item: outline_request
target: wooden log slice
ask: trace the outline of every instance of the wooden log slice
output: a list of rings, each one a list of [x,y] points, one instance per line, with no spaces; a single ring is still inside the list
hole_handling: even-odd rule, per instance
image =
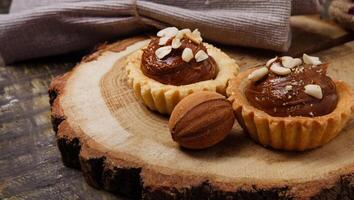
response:
[[[350,122],[338,137],[328,144],[321,148],[301,153],[276,151],[264,148],[250,140],[236,122],[231,135],[221,143],[207,150],[193,151],[182,149],[172,141],[167,125],[168,118],[150,111],[136,99],[132,90],[127,84],[124,66],[126,56],[147,44],[146,38],[136,37],[102,47],[95,53],[87,57],[70,72],[53,80],[49,91],[52,108],[52,122],[65,166],[81,169],[88,183],[92,186],[135,198],[152,199],[298,199],[354,199],[354,120]],[[334,50],[331,55],[326,51],[323,56],[330,59],[347,58],[341,62],[337,61],[332,65],[331,74],[346,81],[353,87],[353,68],[354,43],[349,43],[345,48],[349,49],[347,54],[341,54]]]

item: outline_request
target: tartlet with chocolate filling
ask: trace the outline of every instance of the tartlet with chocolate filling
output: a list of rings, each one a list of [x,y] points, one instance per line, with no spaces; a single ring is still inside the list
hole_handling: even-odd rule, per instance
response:
[[[197,91],[215,91],[224,95],[229,79],[235,77],[239,70],[239,68],[235,61],[220,50],[207,43],[203,43],[200,32],[197,29],[193,31],[187,29],[179,30],[174,27],[169,27],[158,32],[156,37],[151,39],[148,45],[144,48],[130,55],[127,59],[126,69],[128,76],[128,82],[132,86],[137,97],[150,109],[163,113],[170,114],[177,103],[186,96]]]
[[[352,115],[354,105],[352,92],[349,86],[342,81],[333,80],[329,77],[326,74],[328,64],[322,62],[316,57],[309,56],[304,54],[302,59],[286,56],[279,58],[277,57],[270,60],[262,67],[250,69],[240,73],[237,77],[231,80],[227,89],[227,93],[233,105],[237,120],[245,131],[257,142],[265,146],[269,146],[278,149],[303,151],[302,150],[315,148],[325,144],[338,135],[338,134]]]

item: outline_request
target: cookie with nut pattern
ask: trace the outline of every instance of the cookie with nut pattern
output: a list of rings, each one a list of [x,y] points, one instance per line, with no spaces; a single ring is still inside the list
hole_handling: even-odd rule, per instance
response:
[[[230,132],[233,126],[235,118],[231,104],[224,96],[215,92],[203,91],[191,94],[178,103],[171,115],[169,121],[169,127],[173,140],[175,141],[185,148],[194,149],[202,149],[210,147],[222,141]]]

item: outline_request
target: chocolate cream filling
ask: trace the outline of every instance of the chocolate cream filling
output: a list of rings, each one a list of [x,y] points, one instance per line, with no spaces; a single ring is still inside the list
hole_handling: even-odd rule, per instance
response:
[[[162,59],[158,59],[155,54],[155,51],[160,47],[158,38],[152,39],[147,48],[143,50],[141,66],[141,70],[146,76],[164,84],[175,85],[177,86],[190,84],[202,81],[214,79],[218,75],[218,70],[217,65],[214,59],[210,56],[206,59],[200,62],[196,62],[194,58],[189,62],[183,61],[181,56],[184,49],[189,47],[193,52],[194,56],[199,50],[203,50],[206,52],[208,51],[202,43],[198,44],[195,43],[190,40],[186,39],[181,39],[181,46],[177,49],[172,49],[171,53]],[[169,40],[166,45],[171,45],[171,40]]]
[[[250,83],[245,90],[246,97],[253,106],[273,116],[281,117],[294,116],[300,116],[311,117],[325,115],[331,113],[336,107],[338,100],[335,83],[326,74],[328,64],[321,64],[319,65],[303,65],[295,68],[289,75],[281,76],[275,74],[271,72],[262,79],[254,83]],[[319,99],[312,97],[304,92],[304,86],[308,84],[316,84],[320,86],[322,90],[323,98]]]

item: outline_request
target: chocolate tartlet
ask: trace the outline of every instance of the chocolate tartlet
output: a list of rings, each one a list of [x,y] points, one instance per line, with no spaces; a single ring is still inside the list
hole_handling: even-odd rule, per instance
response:
[[[174,49],[168,56],[162,59],[158,59],[155,54],[156,50],[160,47],[159,42],[159,38],[153,38],[146,49],[143,49],[141,68],[142,72],[147,76],[159,82],[164,84],[180,86],[181,85],[186,85],[198,82],[207,80],[211,80],[215,78],[218,72],[218,68],[216,63],[214,59],[210,56],[206,59],[200,62],[196,62],[194,59],[189,62],[185,62],[181,56],[184,48],[190,48],[194,55],[201,50],[207,52],[206,47],[201,43],[197,44],[187,39],[181,39],[181,45],[178,49]],[[171,45],[173,39],[171,39],[165,44]]]
[[[190,94],[197,91],[215,91],[224,95],[229,79],[235,77],[239,70],[239,68],[235,61],[220,50],[206,43],[202,43],[202,38],[200,33],[197,29],[193,31],[186,29],[179,30],[174,27],[169,27],[158,32],[156,37],[146,41],[146,47],[133,53],[127,57],[127,63],[126,68],[128,79],[128,83],[133,87],[135,94],[149,109],[157,111],[164,114],[170,114],[178,102],[185,97]]]
[[[267,147],[269,146],[276,149],[301,151],[318,147],[325,144],[338,135],[341,130],[352,115],[353,105],[353,94],[349,86],[342,81],[333,80],[329,77],[326,74],[328,64],[324,64],[316,57],[309,56],[304,54],[303,59],[288,57],[274,58],[270,60],[262,67],[255,69],[250,69],[240,73],[237,77],[231,80],[227,90],[227,94],[232,102],[233,107],[238,121],[242,127],[250,136],[255,141]]]
[[[335,84],[326,74],[327,68],[327,64],[313,65],[314,66],[306,64],[294,70],[294,71],[291,75],[285,76],[278,75],[272,72],[270,72],[264,79],[248,85],[245,91],[245,94],[250,104],[259,109],[264,111],[272,116],[284,117],[291,116],[302,116],[309,117],[325,115],[333,111],[337,105],[338,97]],[[318,99],[305,93],[304,87],[309,84],[316,84],[320,86],[323,94],[323,98]]]

